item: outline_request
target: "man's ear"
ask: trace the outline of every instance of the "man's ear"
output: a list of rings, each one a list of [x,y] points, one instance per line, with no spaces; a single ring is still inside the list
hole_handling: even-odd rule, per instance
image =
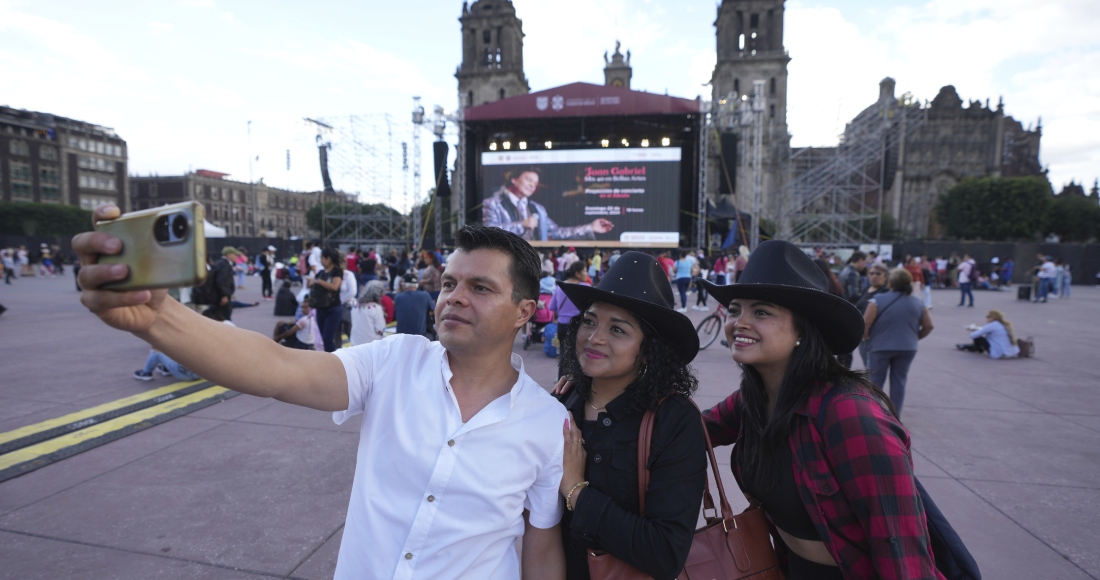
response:
[[[518,304],[519,308],[519,315],[517,319],[516,326],[517,329],[521,327],[529,321],[533,316],[537,307],[537,304],[535,300],[525,299]]]

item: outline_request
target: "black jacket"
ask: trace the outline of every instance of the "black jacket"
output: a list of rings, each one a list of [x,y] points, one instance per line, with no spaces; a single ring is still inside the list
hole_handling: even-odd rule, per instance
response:
[[[214,304],[218,304],[222,297],[232,297],[235,292],[235,287],[233,265],[224,256],[215,263],[210,274],[214,279],[213,283],[216,295],[214,297]]]
[[[578,397],[567,398],[567,406],[581,428],[587,454],[585,477],[591,484],[579,497],[573,512],[566,512],[562,526],[569,580],[588,580],[586,548],[603,550],[658,579],[674,578],[680,573],[687,558],[700,512],[708,462],[703,427],[698,409],[683,396],[671,396],[657,409],[649,459],[650,481],[646,497],[646,517],[639,516],[637,443],[642,413],[628,412],[629,397],[624,394],[608,404],[595,421],[584,421],[585,401]]]

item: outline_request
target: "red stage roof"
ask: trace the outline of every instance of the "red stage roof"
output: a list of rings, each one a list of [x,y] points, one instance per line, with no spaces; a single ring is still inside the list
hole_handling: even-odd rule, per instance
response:
[[[701,105],[697,101],[608,86],[578,82],[542,91],[503,99],[495,102],[464,109],[464,121],[475,121],[511,119],[637,115],[677,115],[698,113]]]

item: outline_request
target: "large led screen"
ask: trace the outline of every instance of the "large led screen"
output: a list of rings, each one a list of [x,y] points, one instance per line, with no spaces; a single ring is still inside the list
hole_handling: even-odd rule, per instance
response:
[[[681,149],[672,147],[654,148],[634,148],[485,152],[481,154],[482,220],[484,225],[502,228],[522,236],[536,246],[678,247]]]

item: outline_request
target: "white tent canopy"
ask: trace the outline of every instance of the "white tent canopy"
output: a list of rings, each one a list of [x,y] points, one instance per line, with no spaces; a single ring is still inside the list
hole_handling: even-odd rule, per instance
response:
[[[225,238],[227,235],[227,229],[216,226],[204,219],[204,233],[206,238]]]

